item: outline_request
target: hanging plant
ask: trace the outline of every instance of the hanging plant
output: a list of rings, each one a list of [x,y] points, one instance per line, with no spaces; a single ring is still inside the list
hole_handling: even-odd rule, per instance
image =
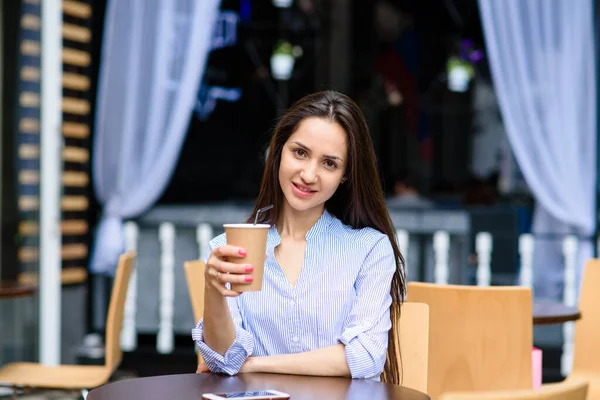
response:
[[[283,40],[279,40],[274,48],[271,58],[271,72],[274,79],[281,80],[286,80],[290,79],[293,69],[295,61],[293,45],[287,41]]]

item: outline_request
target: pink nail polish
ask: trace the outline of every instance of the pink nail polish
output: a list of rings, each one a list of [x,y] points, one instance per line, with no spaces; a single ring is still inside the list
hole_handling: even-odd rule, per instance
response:
[[[245,267],[245,271],[248,272],[252,272],[254,268],[253,267],[252,265],[248,265]]]
[[[246,276],[245,279],[246,282],[251,283],[253,281],[253,277],[251,276]]]
[[[246,256],[247,253],[246,250],[242,249],[239,249],[238,253],[240,254],[238,255],[245,256]]]

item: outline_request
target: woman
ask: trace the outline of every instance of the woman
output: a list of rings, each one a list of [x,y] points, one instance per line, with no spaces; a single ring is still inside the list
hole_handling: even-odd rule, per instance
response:
[[[385,205],[372,144],[364,117],[355,103],[345,95],[330,90],[306,96],[291,107],[278,123],[271,141],[259,195],[252,215],[267,204],[275,206],[260,221],[270,224],[262,291],[239,293],[228,290],[226,284],[250,282],[252,267],[230,263],[228,259],[245,256],[245,250],[227,244],[224,234],[210,241],[211,253],[206,263],[204,317],[191,333],[207,365],[199,365],[198,372],[212,371],[233,375],[239,372],[263,372],[379,379],[381,373],[386,382],[398,383],[399,367],[395,354],[398,341],[396,335],[401,303],[404,297],[404,262],[396,243],[393,227]]]

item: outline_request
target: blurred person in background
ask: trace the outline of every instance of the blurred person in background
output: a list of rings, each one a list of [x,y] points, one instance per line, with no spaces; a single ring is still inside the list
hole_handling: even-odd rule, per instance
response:
[[[429,208],[434,207],[434,203],[430,200],[422,196],[419,191],[419,182],[414,173],[410,171],[406,170],[395,177],[393,181],[393,196],[386,200],[387,205],[390,207],[419,208]]]

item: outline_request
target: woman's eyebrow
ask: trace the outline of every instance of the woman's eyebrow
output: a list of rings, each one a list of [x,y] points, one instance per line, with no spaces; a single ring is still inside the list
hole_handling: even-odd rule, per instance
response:
[[[305,150],[309,152],[311,151],[309,147],[299,142],[295,141],[291,143],[293,143],[297,145]],[[341,161],[343,161],[343,159],[341,157],[333,155],[324,155],[323,158],[334,159]]]

